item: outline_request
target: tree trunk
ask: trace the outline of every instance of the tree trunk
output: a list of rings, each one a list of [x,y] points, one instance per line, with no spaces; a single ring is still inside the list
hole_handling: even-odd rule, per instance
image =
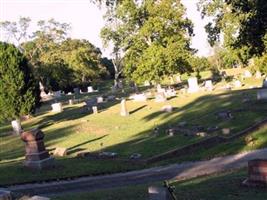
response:
[[[13,130],[14,134],[16,135],[20,135],[20,134],[22,131],[21,123],[20,119],[16,118],[18,119],[12,121],[11,123]]]

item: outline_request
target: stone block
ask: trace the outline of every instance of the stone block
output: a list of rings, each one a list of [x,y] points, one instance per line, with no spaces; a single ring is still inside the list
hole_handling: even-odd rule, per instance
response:
[[[63,110],[62,103],[55,103],[51,105],[52,107],[52,112],[62,112]]]
[[[196,77],[192,77],[188,79],[188,93],[194,93],[199,91],[199,89],[198,82]]]
[[[57,147],[54,151],[53,156],[62,157],[67,155],[67,148]]]

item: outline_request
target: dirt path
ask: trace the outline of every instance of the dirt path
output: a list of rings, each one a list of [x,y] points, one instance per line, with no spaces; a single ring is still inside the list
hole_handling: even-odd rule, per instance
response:
[[[246,166],[248,160],[259,158],[267,158],[267,148],[263,149],[229,156],[215,158],[210,160],[204,161],[189,162],[178,164],[174,164],[167,166],[158,167],[135,171],[124,173],[119,173],[111,175],[98,176],[92,177],[86,177],[78,178],[74,180],[66,181],[52,182],[40,184],[28,184],[22,185],[12,186],[6,189],[13,191],[26,194],[53,195],[70,192],[77,192],[86,191],[86,192],[109,188],[133,185],[151,183],[156,181],[160,181],[173,179],[177,180],[188,179],[199,176],[206,175],[218,172],[235,169],[241,168]]]

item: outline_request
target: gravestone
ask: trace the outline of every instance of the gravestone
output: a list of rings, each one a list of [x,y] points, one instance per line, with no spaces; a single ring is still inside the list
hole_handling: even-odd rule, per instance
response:
[[[192,77],[188,79],[188,93],[193,93],[198,92],[199,88],[197,78],[196,77]]]
[[[67,155],[67,148],[57,147],[54,151],[53,156],[55,156],[62,157]]]
[[[167,98],[171,97],[175,97],[176,96],[176,92],[175,89],[171,88],[170,88],[165,91],[165,95]]]
[[[235,80],[234,83],[235,88],[239,88],[242,87],[242,83],[238,80]]]
[[[121,104],[120,115],[123,116],[129,116],[129,114],[127,110],[126,104],[126,100],[124,99],[121,100]]]
[[[223,128],[222,130],[222,134],[225,135],[226,135],[230,134],[231,130],[230,128]]]
[[[73,91],[74,89],[74,94],[77,95],[81,94],[80,93],[80,89],[78,88],[74,88]]]
[[[74,103],[73,99],[69,99],[69,105],[73,105]]]
[[[139,94],[137,94],[133,95],[133,100],[137,102],[143,102],[147,100],[147,98],[145,94],[143,93]]]
[[[48,168],[54,165],[54,160],[49,154],[45,147],[44,142],[43,140],[44,136],[43,132],[39,129],[34,129],[32,130],[23,132],[21,135],[21,139],[25,142],[26,155],[25,156],[26,159],[24,163],[25,166],[34,169],[41,169]]]
[[[88,93],[90,93],[94,92],[94,90],[92,86],[88,86],[87,89]]]
[[[267,100],[267,89],[259,89],[257,92],[257,100]]]
[[[63,103],[55,103],[51,105],[52,107],[52,112],[62,112],[63,111],[62,104]]]
[[[12,197],[11,192],[4,188],[0,188],[0,200],[12,200]]]
[[[15,120],[14,119],[11,123],[13,130],[13,131],[15,135],[20,135],[20,134],[22,131],[21,123],[19,119]]]
[[[256,71],[255,76],[256,79],[261,79],[261,72],[260,71]]]
[[[162,91],[161,93],[157,93],[155,97],[155,102],[159,103],[160,102],[165,102],[167,100],[164,93]]]
[[[266,77],[263,81],[262,87],[265,88],[267,88],[267,81]]]
[[[104,98],[102,97],[97,97],[97,103],[103,103],[104,102]]]
[[[213,87],[212,80],[206,80],[205,82],[205,86],[204,86],[207,91],[212,91],[213,89]]]
[[[146,80],[144,83],[144,86],[150,86],[150,82]]]
[[[93,106],[92,108],[93,112],[93,114],[97,114],[98,113],[98,109],[97,106]]]
[[[161,92],[165,93],[165,90],[166,89],[162,88],[160,84],[157,84],[157,93],[163,93]]]
[[[166,105],[162,107],[161,110],[163,112],[168,112],[169,113],[173,111],[173,107],[170,105]]]
[[[180,76],[176,76],[176,83],[181,83],[181,77]]]
[[[85,102],[87,107],[89,108],[93,106],[97,106],[97,99],[95,98],[90,98],[92,99],[87,99]]]
[[[252,77],[251,72],[247,70],[245,70],[244,73],[244,78],[248,78]]]
[[[244,185],[249,186],[266,186],[267,184],[267,160],[263,159],[256,159],[248,161],[248,177],[243,183]]]
[[[172,200],[172,198],[169,191],[168,192],[168,188],[164,187],[150,186],[148,189],[149,196],[149,200]]]

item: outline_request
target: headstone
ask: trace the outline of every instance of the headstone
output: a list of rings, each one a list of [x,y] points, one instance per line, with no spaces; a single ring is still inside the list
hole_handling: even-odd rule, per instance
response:
[[[225,135],[226,135],[230,134],[231,130],[230,128],[223,128],[222,130],[222,134]]]
[[[77,95],[81,94],[80,93],[80,89],[78,88],[74,88],[73,91],[74,89],[74,94]]]
[[[67,155],[67,148],[57,147],[54,151],[53,156],[62,157]]]
[[[144,86],[150,86],[150,82],[146,80],[144,83]]]
[[[242,83],[238,80],[235,80],[234,83],[234,87],[237,88],[238,88],[242,87]]]
[[[256,159],[248,161],[248,179],[246,179],[243,183],[244,185],[249,186],[266,186],[267,184],[267,160],[263,159]]]
[[[73,105],[74,103],[73,99],[69,99],[69,105]]]
[[[176,83],[181,83],[181,77],[180,76],[176,76]]]
[[[93,112],[93,114],[97,114],[98,113],[98,109],[97,106],[93,106],[92,108]]]
[[[162,91],[161,93],[157,93],[155,97],[155,102],[165,102],[167,100],[164,93]]]
[[[11,123],[13,130],[15,135],[20,135],[20,134],[22,131],[21,123],[19,119],[15,120],[14,119]]]
[[[34,130],[26,131],[22,132],[21,137],[21,138],[25,143],[26,154],[25,157],[26,159],[24,163],[25,166],[34,169],[41,169],[50,167],[54,165],[54,158],[50,157],[48,152],[45,147],[44,142],[43,140],[44,136],[43,132],[39,129],[32,129]]]
[[[248,78],[252,77],[251,72],[247,70],[245,70],[244,73],[244,78]]]
[[[161,110],[163,112],[168,112],[169,113],[173,111],[173,107],[170,105],[166,105],[162,107]]]
[[[94,92],[94,90],[92,86],[88,86],[87,89],[88,93],[90,93]]]
[[[150,186],[148,189],[149,196],[149,200],[172,200],[172,198],[167,188],[165,187]]]
[[[85,102],[87,107],[91,108],[92,106],[96,106],[97,104],[97,99],[95,98],[90,98],[92,99],[87,99]]]
[[[126,107],[126,100],[124,99],[121,100],[121,104],[120,115],[123,116],[128,116],[129,114]]]
[[[133,95],[133,100],[137,102],[142,102],[147,100],[147,98],[145,94],[143,93],[139,94],[137,94]]]
[[[104,98],[102,97],[97,97],[97,103],[103,103],[104,102]]]
[[[261,77],[261,72],[260,71],[256,71],[255,76],[256,79],[261,79],[262,75]]]
[[[188,79],[188,93],[193,93],[198,92],[199,88],[197,78],[196,77],[192,77]]]
[[[158,84],[157,85],[157,93],[160,93],[165,92],[165,89],[160,86],[162,85]]]
[[[169,136],[172,136],[170,137],[174,136],[174,132],[175,134],[174,129],[171,128],[167,130]]]
[[[52,107],[52,112],[62,112],[63,111],[62,104],[63,103],[55,103],[51,105]]]
[[[207,133],[205,132],[197,132],[196,135],[202,137],[206,137],[207,135]]]
[[[171,97],[175,97],[176,95],[176,91],[172,88],[170,88],[165,91],[165,95],[167,98]]]
[[[257,92],[257,100],[267,100],[267,89],[259,89]]]
[[[0,200],[12,200],[12,197],[11,192],[4,188],[0,188]]]
[[[212,91],[213,89],[213,87],[212,80],[206,80],[205,82],[205,86],[204,86],[207,91]]]
[[[263,81],[262,87],[265,88],[267,88],[267,81],[266,77]]]

